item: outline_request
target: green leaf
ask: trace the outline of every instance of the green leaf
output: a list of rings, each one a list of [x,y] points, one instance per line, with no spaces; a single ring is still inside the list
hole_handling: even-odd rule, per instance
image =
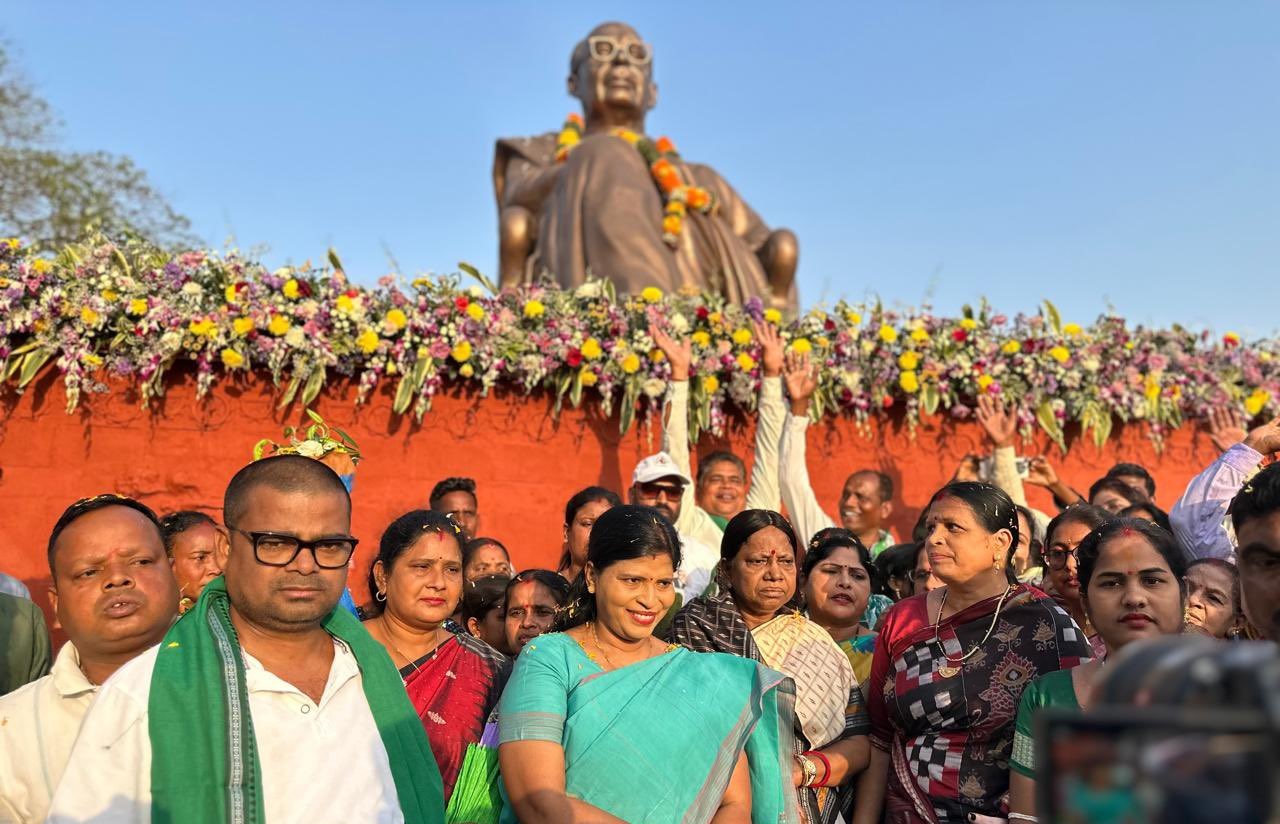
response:
[[[293,400],[299,388],[301,380],[300,376],[295,375],[291,379],[282,399],[277,408],[283,408],[288,406]]]
[[[412,380],[410,375],[403,375],[397,386],[397,391],[393,403],[393,412],[398,415],[403,413],[408,409],[414,394],[414,389]]]
[[[326,371],[325,366],[321,365],[314,368],[308,379],[302,394],[302,401],[304,405],[309,404],[316,399],[323,387],[326,379]]]
[[[345,271],[345,270],[335,249],[334,250],[331,246],[327,251],[328,260],[335,271]]]
[[[937,413],[941,398],[936,384],[929,382],[924,385],[921,389],[921,405],[925,413],[929,415],[933,415]]]
[[[273,442],[267,438],[263,438],[256,443],[253,449],[253,460],[256,461],[261,460],[268,445],[273,445]]]
[[[1045,300],[1043,304],[1045,314],[1050,326],[1055,333],[1060,333],[1062,324],[1059,311],[1051,301]]]
[[[475,279],[492,294],[495,294],[499,291],[495,283],[483,274],[474,266],[466,262],[458,262],[458,269],[469,275]]]
[[[636,403],[640,390],[639,381],[632,379],[627,381],[624,392],[620,414],[620,433],[626,434],[634,420],[636,409]]]
[[[322,425],[325,423],[322,417],[315,412],[311,408],[307,408],[303,411],[316,423]]]
[[[25,387],[48,361],[53,353],[49,350],[40,349],[29,353],[24,356],[18,383],[18,389]]]
[[[582,373],[580,369],[573,374],[572,381],[569,392],[570,403],[575,408],[579,407],[582,399],[583,387],[581,377]]]
[[[1065,455],[1066,450],[1063,432],[1058,422],[1050,401],[1046,399],[1036,409],[1035,416],[1039,424]]]

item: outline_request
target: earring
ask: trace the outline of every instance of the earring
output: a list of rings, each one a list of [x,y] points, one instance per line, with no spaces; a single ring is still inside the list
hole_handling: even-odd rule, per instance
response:
[[[387,599],[386,593],[380,589],[378,592],[376,592],[374,597],[376,601],[380,602],[385,602]]]

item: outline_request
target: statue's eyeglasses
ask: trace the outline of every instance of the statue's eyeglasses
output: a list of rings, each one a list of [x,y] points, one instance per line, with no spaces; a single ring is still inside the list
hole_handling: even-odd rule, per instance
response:
[[[620,55],[628,62],[638,65],[648,64],[652,58],[652,52],[649,44],[642,41],[628,39],[623,40],[607,35],[596,35],[587,38],[590,54],[593,59],[603,62],[610,62],[614,60]]]

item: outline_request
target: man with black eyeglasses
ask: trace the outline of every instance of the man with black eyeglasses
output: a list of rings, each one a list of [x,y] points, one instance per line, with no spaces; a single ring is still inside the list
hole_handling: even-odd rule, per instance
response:
[[[260,460],[240,470],[226,489],[223,518],[230,539],[218,558],[225,575],[207,584],[195,606],[166,634],[160,645],[126,665],[101,691],[84,724],[52,806],[51,822],[243,821],[251,824],[334,821],[443,821],[442,783],[425,735],[390,658],[347,611],[337,608],[357,541],[350,533],[350,498],[339,476],[322,463],[302,456],[285,455]],[[334,757],[337,751],[359,755],[351,758]]]

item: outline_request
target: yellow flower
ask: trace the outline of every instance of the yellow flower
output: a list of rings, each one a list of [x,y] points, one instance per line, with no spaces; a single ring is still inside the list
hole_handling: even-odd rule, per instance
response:
[[[452,359],[459,363],[464,363],[470,359],[472,355],[472,345],[467,341],[463,340],[456,344],[452,349],[450,355]]]
[[[916,342],[926,342],[929,338],[929,332],[923,327],[916,327],[911,331],[910,336],[911,339]]]
[[[215,322],[207,318],[199,321],[194,321],[189,324],[189,330],[193,335],[208,337],[215,337],[217,333],[217,327]]]
[[[736,330],[732,333],[732,338],[733,342],[739,345],[745,345],[751,342],[752,338],[752,332],[748,329],[744,327]]]
[[[665,359],[665,354],[660,348],[653,348],[648,354],[650,360],[656,363],[662,363]]]
[[[782,315],[780,311],[776,309],[770,308],[765,311],[763,316],[765,321],[775,324],[779,324],[782,320]]]
[[[0,289],[8,288],[10,286],[11,282],[8,278],[0,277]],[[4,271],[1,267],[0,271]]]
[[[118,293],[110,289],[102,291],[101,295],[104,300],[108,302],[114,302],[118,297]]]
[[[604,353],[600,344],[594,337],[589,337],[584,342],[580,350],[583,357],[588,360],[594,360],[599,358]]]
[[[274,336],[283,336],[291,327],[291,323],[289,319],[281,315],[273,315],[270,320],[267,328],[269,333]]]
[[[971,331],[977,328],[977,322],[971,318],[964,318],[959,321],[959,326],[967,331]]]
[[[825,336],[819,336],[815,338],[814,343],[820,348],[824,349],[829,347],[830,343],[829,339]]]
[[[523,306],[523,315],[527,318],[538,318],[545,314],[546,309],[544,304],[540,301],[535,299],[531,299]]]
[[[626,374],[633,374],[639,370],[641,364],[639,356],[634,353],[629,353],[621,362],[621,369]]]
[[[244,336],[254,328],[255,324],[251,318],[243,317],[238,317],[233,320],[233,331],[238,336]]]
[[[52,265],[48,260],[41,258],[33,262],[32,267],[36,273],[43,275],[52,270]]]
[[[220,356],[222,363],[228,368],[233,369],[241,367],[245,363],[245,359],[243,355],[235,350],[230,348],[226,348],[221,351]]]
[[[712,312],[708,317],[708,322],[712,325],[716,325],[720,324],[722,317],[721,313],[717,311],[718,312]],[[765,316],[767,321],[770,318],[767,310]],[[773,309],[768,311],[774,311]],[[781,317],[779,313],[778,317]]]
[[[716,375],[708,375],[703,377],[701,383],[703,390],[706,394],[713,394],[719,389],[720,383]]]
[[[850,325],[859,325],[862,320],[862,316],[856,312],[851,310],[846,312],[846,319]]]
[[[1021,351],[1022,346],[1019,341],[1010,339],[1001,347],[1001,351],[1005,354],[1010,355],[1016,354]]]
[[[918,391],[920,387],[917,374],[913,371],[910,370],[901,372],[899,379],[899,384],[902,389],[909,393],[914,393]]]
[[[886,324],[881,326],[878,333],[879,337],[883,342],[891,344],[897,341],[898,337],[898,333],[896,329],[889,325]]]
[[[465,378],[471,378],[474,374],[474,369],[471,363],[464,363],[459,369],[459,375]]]
[[[1125,347],[1128,351],[1134,349],[1136,345],[1136,341],[1130,340],[1125,342]]]
[[[657,303],[662,299],[663,295],[662,291],[656,287],[651,286],[642,290],[641,296],[647,303]]]
[[[737,364],[743,371],[748,372],[756,366],[756,360],[748,354],[744,352],[737,355]]]
[[[387,312],[385,319],[385,325],[394,330],[399,330],[405,327],[407,323],[407,318],[405,313],[399,308],[394,308]]]
[[[581,385],[586,386],[592,386],[596,384],[598,380],[598,377],[596,373],[588,368],[584,367],[579,371],[579,377]]]
[[[1081,335],[1083,331],[1081,326],[1075,323],[1068,323],[1063,326],[1063,332],[1068,335],[1074,337]]]
[[[134,299],[130,301],[127,312],[130,314],[139,317],[146,314],[149,308],[146,300],[142,299]]]
[[[226,286],[224,292],[224,296],[227,303],[236,303],[238,291],[235,284],[231,284]]]
[[[83,358],[83,362],[87,365],[93,367],[98,367],[102,365],[103,359],[98,355],[90,353],[85,355]]]
[[[615,131],[615,135],[632,145],[635,145],[640,140],[640,135],[631,130],[625,129],[619,129]]]
[[[336,307],[339,312],[346,313],[350,313],[355,307],[354,299],[345,294],[341,294],[336,300]]]
[[[475,321],[482,321],[485,317],[486,314],[484,309],[479,303],[469,303],[466,310],[468,317]]]
[[[1254,390],[1245,400],[1245,407],[1250,417],[1256,417],[1262,412],[1271,399],[1271,395],[1269,391],[1260,388]]]
[[[797,338],[791,342],[790,349],[799,354],[809,354],[812,350],[812,343],[806,338]]]
[[[282,292],[287,298],[294,299],[298,297],[299,293],[299,285],[296,279],[291,278],[283,284]]]
[[[1055,346],[1049,350],[1049,355],[1055,360],[1060,363],[1065,363],[1070,357],[1070,352],[1065,346]]]
[[[88,307],[82,307],[80,315],[82,322],[87,325],[96,325],[100,317],[96,311]]]
[[[979,391],[983,392],[987,391],[988,387],[994,382],[994,378],[987,374],[983,374],[978,377],[976,381]]]
[[[3,242],[8,245],[11,250],[16,250],[21,246],[19,239],[15,237],[7,238]]]
[[[356,342],[357,346],[366,354],[371,354],[378,348],[379,342],[379,336],[371,329],[366,329],[357,337]]]
[[[905,351],[898,357],[898,363],[902,370],[915,370],[919,364],[920,360],[919,354],[914,351]]]
[[[1150,401],[1154,401],[1158,399],[1161,392],[1160,379],[1157,374],[1148,374],[1145,379],[1144,386],[1144,395]]]
[[[704,348],[709,347],[711,339],[709,334],[704,331],[700,330],[693,333],[691,336],[692,341],[697,345]]]

